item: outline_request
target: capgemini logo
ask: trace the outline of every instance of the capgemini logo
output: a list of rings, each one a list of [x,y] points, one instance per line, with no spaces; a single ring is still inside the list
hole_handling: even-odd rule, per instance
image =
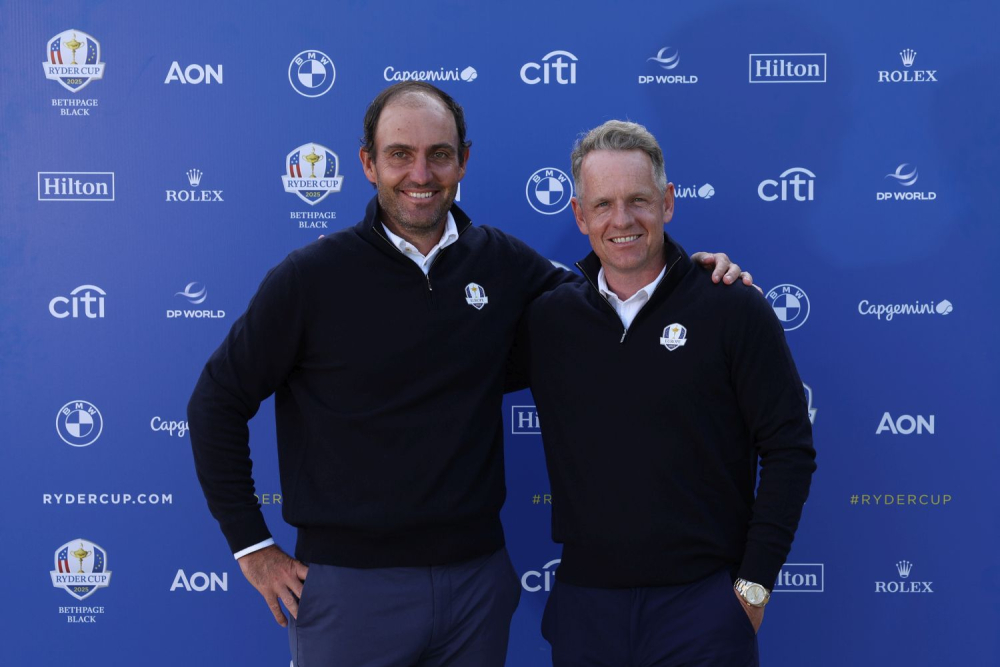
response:
[[[894,178],[901,186],[910,187],[916,183],[918,179],[918,173],[915,167],[908,173],[903,172],[910,166],[909,163],[901,163],[894,172],[888,174],[883,178]]]
[[[904,579],[908,578],[912,569],[913,565],[912,563],[906,560],[903,560],[896,563],[896,567],[900,577]]]
[[[191,282],[185,287],[184,291],[175,293],[175,296],[182,296],[188,299],[191,304],[202,304],[207,298],[207,287],[202,286],[200,290],[196,289],[199,284],[196,282]]]
[[[913,66],[914,60],[917,53],[911,49],[904,49],[900,54],[902,61],[903,65],[908,68]]]
[[[474,67],[469,66],[462,70],[460,74],[461,79],[466,82],[471,82],[475,80],[478,76],[477,72]]]
[[[943,315],[947,315],[951,313],[953,309],[953,306],[951,302],[947,300],[943,300],[936,305],[935,309],[938,314]]]
[[[192,187],[197,187],[200,183],[203,173],[198,169],[191,169],[186,172],[189,182]]]
[[[648,58],[647,61],[652,61],[658,63],[663,69],[670,70],[676,68],[679,64],[679,51],[676,49],[672,49],[673,55],[668,56],[667,54],[671,51],[671,47],[667,46],[660,49],[655,57]]]

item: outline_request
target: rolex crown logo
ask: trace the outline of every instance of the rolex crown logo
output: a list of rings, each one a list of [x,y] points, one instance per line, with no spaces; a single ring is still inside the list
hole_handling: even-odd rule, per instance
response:
[[[197,187],[200,183],[203,173],[198,169],[191,169],[186,172],[189,182],[192,187]]]
[[[898,562],[897,561],[896,566],[897,570],[901,578],[905,579],[909,577],[913,564],[906,560],[902,560]]]
[[[904,66],[908,68],[912,66],[914,62],[915,58],[917,54],[914,50],[910,49],[905,49],[899,53],[900,55]]]

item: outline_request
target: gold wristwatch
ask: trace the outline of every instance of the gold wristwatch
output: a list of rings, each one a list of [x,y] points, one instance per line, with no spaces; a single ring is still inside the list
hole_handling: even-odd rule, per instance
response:
[[[766,605],[769,600],[771,593],[763,586],[759,584],[747,581],[741,578],[737,578],[734,583],[734,587],[737,593],[750,605],[755,607],[762,608]]]

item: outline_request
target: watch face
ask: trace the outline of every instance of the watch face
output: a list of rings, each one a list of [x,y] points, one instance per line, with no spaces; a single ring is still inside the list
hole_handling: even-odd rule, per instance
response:
[[[752,584],[746,588],[745,598],[752,605],[760,605],[764,601],[766,593],[764,587],[758,584]]]

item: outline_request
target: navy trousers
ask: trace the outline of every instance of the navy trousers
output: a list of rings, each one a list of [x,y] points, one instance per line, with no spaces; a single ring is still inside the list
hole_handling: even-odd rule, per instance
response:
[[[505,548],[493,554],[462,563],[444,566],[360,569],[310,564],[299,605],[298,619],[289,618],[289,641],[294,667],[504,667],[511,618],[518,603],[522,587]]]
[[[603,589],[574,586],[557,581],[553,587],[543,615],[542,634],[552,646],[553,667],[758,667],[757,638],[749,618],[733,591],[732,579],[727,571],[722,570],[704,579],[687,585],[623,589]]]

